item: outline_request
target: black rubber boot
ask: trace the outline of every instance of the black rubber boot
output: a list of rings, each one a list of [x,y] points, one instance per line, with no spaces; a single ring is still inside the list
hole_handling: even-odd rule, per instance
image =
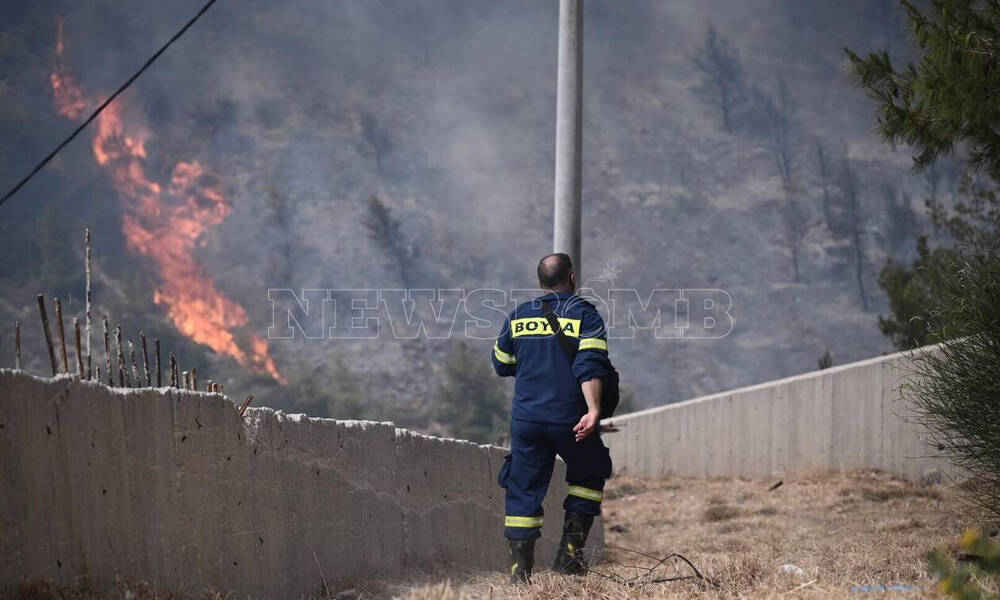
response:
[[[584,559],[583,551],[589,531],[594,520],[593,516],[567,511],[565,514],[563,532],[559,547],[553,566],[553,570],[561,574],[574,575],[586,575],[588,567]]]
[[[508,539],[508,546],[511,559],[511,583],[528,583],[533,569],[534,557],[534,549],[535,539],[523,540],[512,540]]]

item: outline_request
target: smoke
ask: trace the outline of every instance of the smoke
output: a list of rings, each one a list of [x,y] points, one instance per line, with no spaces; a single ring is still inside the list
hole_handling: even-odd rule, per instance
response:
[[[398,269],[363,229],[371,194],[383,198],[410,244],[422,250],[418,286],[509,288],[531,286],[533,264],[550,246],[554,135],[557,2],[546,1],[496,2],[484,0],[222,0],[125,94],[126,117],[145,124],[145,176],[167,185],[180,162],[208,169],[229,211],[191,246],[192,257],[224,295],[244,307],[248,334],[263,336],[271,320],[268,287],[391,287],[400,285]],[[801,3],[797,0],[685,3],[633,0],[585,3],[584,276],[611,262],[624,269],[622,284],[639,287],[735,282],[759,298],[759,287],[780,279],[769,241],[775,234],[761,212],[768,186],[758,181],[770,166],[754,147],[721,135],[712,112],[689,91],[696,78],[687,56],[700,41],[709,18],[738,46],[753,74],[769,84],[780,74],[793,85],[805,119],[816,135],[867,138],[871,121],[863,98],[839,74],[839,46],[860,38],[878,40],[880,25],[854,17],[864,2]],[[69,49],[64,66],[94,103],[97,90],[112,90],[202,4],[201,0],[146,2],[57,0],[8,7],[5,31],[17,52],[0,47],[3,66],[17,66],[17,79],[0,88],[0,98],[11,99],[10,88],[35,90],[38,101],[9,101],[13,117],[0,122],[6,140],[0,168],[5,180],[70,124],[48,104],[58,14]],[[70,231],[96,226],[98,253],[110,235],[122,236],[122,218],[115,182],[96,163],[90,149],[76,145],[14,201],[24,230],[48,227],[42,211],[58,214]],[[781,347],[767,365],[728,346],[712,350],[715,363],[726,356],[725,370],[678,375],[668,385],[680,396],[786,374],[800,355],[816,362],[797,336],[770,346],[761,332],[757,347]],[[650,394],[660,389],[652,373],[668,351],[633,348],[634,377]],[[122,244],[122,252],[96,264],[118,275],[136,268],[153,278],[158,267]],[[397,354],[375,345],[357,353],[372,371],[399,369]],[[300,346],[273,342],[277,362],[320,359]],[[3,266],[12,288],[42,280],[12,262]],[[879,340],[873,325],[871,337],[858,333],[851,343],[859,356],[874,352]],[[12,255],[33,232],[11,234],[3,247]],[[696,364],[707,351],[670,348]],[[69,87],[62,104],[81,114]],[[151,294],[134,302],[160,312]],[[753,315],[764,321],[773,307],[762,305]],[[72,281],[57,270],[43,281]],[[63,229],[46,236],[55,246]],[[9,305],[30,304],[9,294]],[[232,342],[247,350],[249,339]]]

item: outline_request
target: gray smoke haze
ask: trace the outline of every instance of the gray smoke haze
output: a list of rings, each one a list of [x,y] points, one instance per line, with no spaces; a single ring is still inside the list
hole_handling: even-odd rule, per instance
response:
[[[271,320],[267,287],[398,288],[400,272],[364,228],[370,195],[384,199],[416,254],[414,284],[429,287],[531,287],[536,259],[551,248],[557,1],[222,0],[125,95],[129,114],[149,124],[149,170],[163,180],[177,160],[199,160],[223,181],[234,210],[223,223],[205,235],[197,257],[226,293],[247,307],[254,332],[264,333]],[[906,150],[892,151],[873,138],[870,105],[843,75],[843,48],[906,51],[902,23],[891,2],[770,0],[689,2],[590,0],[585,12],[584,273],[593,276],[610,263],[622,270],[619,287],[721,287],[735,298],[736,331],[723,341],[623,343],[612,357],[646,406],[813,369],[826,346],[840,363],[888,350],[875,322],[885,303],[874,281],[889,251],[881,240],[888,225],[877,189],[887,180],[918,205],[923,183],[909,176]],[[10,43],[1,50],[18,70],[1,98],[11,98],[10,86],[32,86],[34,101],[18,100],[25,117],[3,122],[7,183],[70,124],[53,111],[46,78],[51,67],[57,15],[64,19],[69,70],[89,93],[109,92],[201,5],[201,1],[103,1],[5,5]],[[780,78],[787,82],[799,110],[796,191],[816,222],[805,240],[802,282],[791,282],[778,207],[784,196],[770,156],[758,141],[722,131],[713,108],[692,91],[700,79],[692,60],[710,21],[739,53],[749,82],[773,94]],[[11,204],[24,205],[0,215],[4,227],[39,228],[48,209],[79,230],[99,213],[108,237],[118,232],[112,190],[86,147],[89,134]],[[862,312],[843,246],[822,232],[813,148],[817,139],[854,160],[867,186],[870,255],[865,270],[873,311]],[[406,379],[414,368],[434,370],[449,346],[428,341],[419,351],[391,342],[350,345],[352,367],[385,384],[387,392],[433,396],[433,381],[411,393]],[[18,316],[41,285],[73,287],[75,275],[45,275],[14,264],[18,246],[8,240],[2,281],[23,292],[3,292],[3,313]],[[273,341],[272,352],[285,370],[300,361],[320,366],[338,344]],[[133,317],[159,313],[149,298],[137,298]],[[114,268],[125,270],[129,254],[120,253]],[[100,197],[101,213],[85,204]],[[221,370],[234,368],[208,355]]]

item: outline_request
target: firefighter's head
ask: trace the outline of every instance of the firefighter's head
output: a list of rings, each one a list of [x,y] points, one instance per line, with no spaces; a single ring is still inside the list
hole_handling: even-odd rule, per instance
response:
[[[539,262],[537,272],[540,289],[556,292],[574,291],[577,283],[570,256],[564,253],[553,253],[542,258]]]

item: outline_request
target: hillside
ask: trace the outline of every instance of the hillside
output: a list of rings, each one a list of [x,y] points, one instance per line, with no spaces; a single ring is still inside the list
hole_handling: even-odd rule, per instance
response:
[[[272,406],[347,417],[359,412],[423,428],[448,430],[430,415],[443,362],[457,340],[341,340],[271,339],[259,350],[273,319],[267,289],[484,288],[504,290],[532,288],[535,261],[550,249],[556,4],[483,2],[251,2],[220,4],[122,99],[120,135],[103,139],[105,151],[134,134],[144,140],[143,152],[99,166],[90,132],[1,210],[0,364],[13,363],[7,333],[14,318],[24,323],[29,370],[46,371],[33,296],[40,291],[66,299],[69,314],[81,314],[83,226],[94,229],[97,311],[131,330],[154,332],[189,365]],[[640,406],[651,406],[814,369],[827,347],[837,363],[873,356],[891,348],[877,330],[877,314],[887,311],[876,273],[889,256],[906,260],[918,235],[928,230],[920,208],[927,193],[947,194],[955,182],[946,174],[914,178],[905,149],[893,150],[873,138],[870,103],[846,80],[842,48],[906,50],[902,24],[890,2],[715,1],[684,5],[651,1],[588,4],[585,20],[584,280],[614,267],[616,288],[635,288],[643,298],[656,288],[720,288],[732,297],[734,328],[726,338],[700,340],[656,339],[647,333],[612,341],[612,356]],[[52,97],[51,72],[70,74],[90,102],[104,94],[196,8],[194,3],[131,3],[103,0],[85,6],[56,0],[8,7],[0,36],[1,96],[8,109],[0,118],[0,181],[13,181],[74,122]],[[727,133],[694,63],[710,23],[738,54],[747,92],[779,102],[787,85],[786,175],[782,177],[764,119],[746,103]],[[146,184],[158,183],[191,211],[164,222],[161,211],[137,212],[144,194],[115,176],[141,164]],[[857,249],[823,209],[843,200],[845,170],[853,174],[860,242]],[[206,333],[179,329],[201,300],[187,295],[206,286],[227,300]],[[164,240],[179,242],[187,253],[179,281],[163,283],[176,263],[162,257]],[[392,236],[373,234],[371,196],[380,198]],[[203,175],[176,193],[177,165],[200,164]],[[145,247],[126,234],[130,214],[152,235]],[[826,177],[817,159],[817,142],[827,151]],[[486,360],[490,340],[470,341]],[[268,376],[268,359],[289,386]],[[60,18],[65,50],[56,54]],[[791,261],[798,248],[798,279]]]

